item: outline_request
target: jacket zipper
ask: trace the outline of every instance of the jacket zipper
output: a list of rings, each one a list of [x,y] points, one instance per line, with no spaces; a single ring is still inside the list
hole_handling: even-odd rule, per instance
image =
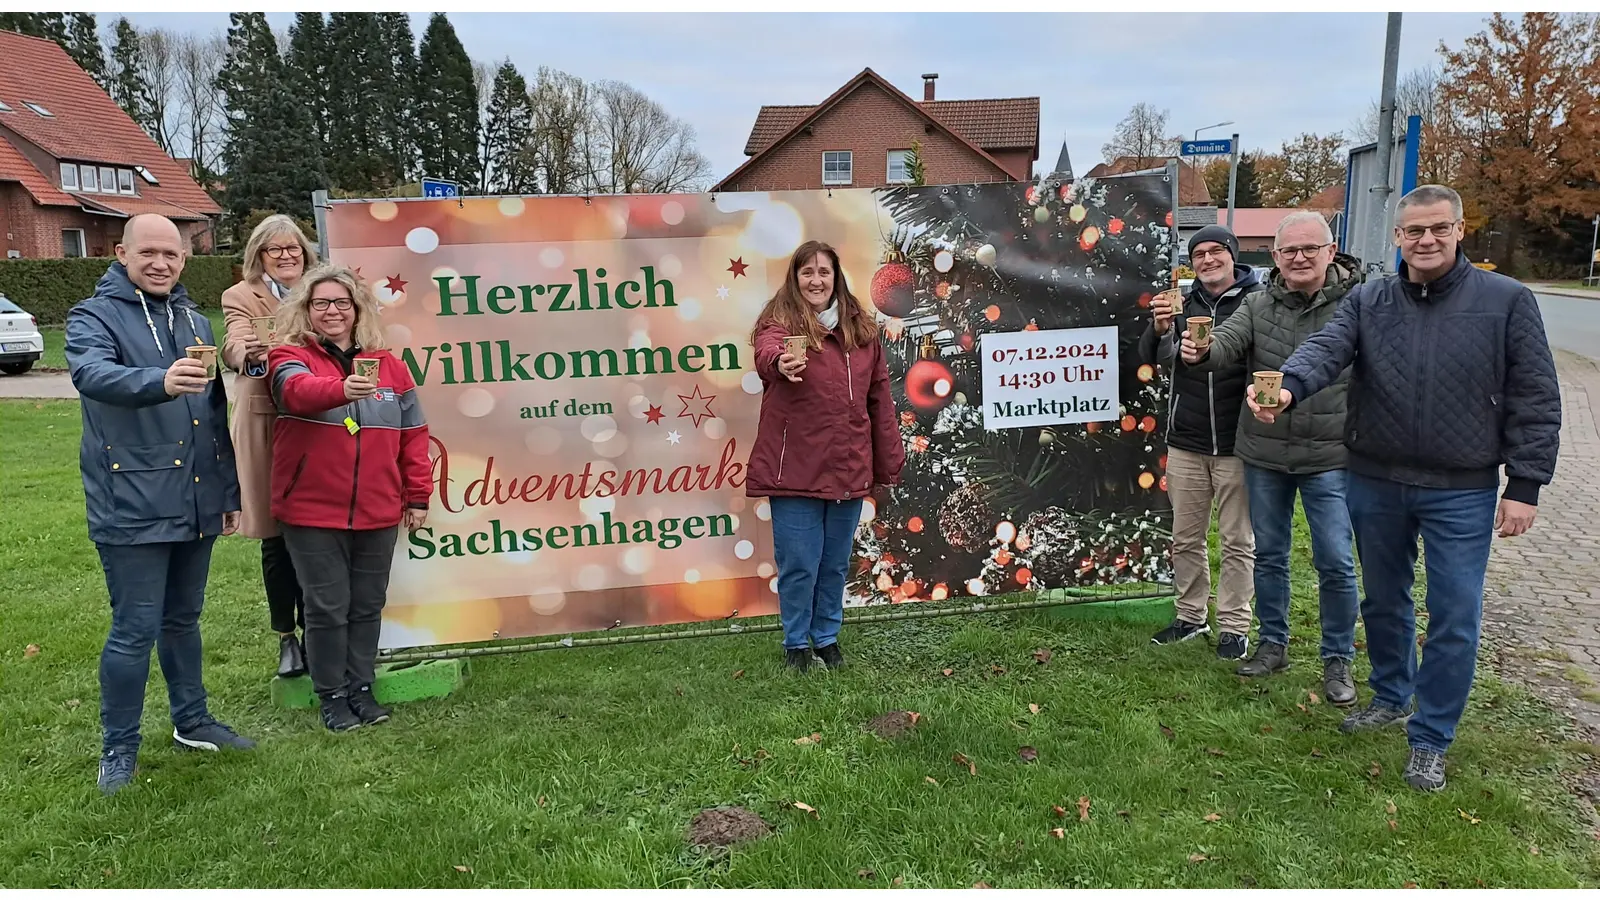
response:
[[[353,530],[356,511],[356,505],[358,493],[359,469],[361,450],[361,433],[358,429],[355,435],[355,454],[354,471],[352,479],[352,491],[349,510],[349,522],[348,527]]]
[[[781,484],[782,474],[786,452],[786,439],[787,431],[786,425],[782,433],[780,448],[780,457],[777,472],[777,483]]]
[[[1208,386],[1209,416],[1214,456],[1220,455],[1219,439],[1216,426],[1214,373],[1208,373]]]
[[[289,483],[280,498],[287,498],[294,488],[302,474],[308,458],[307,454],[302,456]]]

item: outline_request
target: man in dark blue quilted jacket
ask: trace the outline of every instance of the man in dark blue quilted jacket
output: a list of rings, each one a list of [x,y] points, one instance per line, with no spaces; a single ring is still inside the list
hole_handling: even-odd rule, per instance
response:
[[[1464,231],[1461,197],[1447,186],[1425,185],[1404,196],[1396,207],[1394,237],[1404,262],[1398,274],[1367,282],[1350,295],[1330,323],[1286,360],[1279,409],[1264,411],[1250,395],[1251,412],[1266,420],[1329,385],[1346,366],[1352,366],[1345,437],[1350,475],[1348,502],[1362,566],[1366,597],[1362,603],[1374,699],[1339,726],[1346,733],[1406,724],[1411,751],[1404,778],[1416,789],[1437,791],[1445,786],[1445,756],[1470,692],[1479,642],[1485,572],[1493,538],[1521,535],[1533,524],[1540,487],[1552,481],[1559,447],[1561,411],[1556,371],[1536,299],[1514,279],[1473,267],[1457,247]],[[1426,560],[1428,626],[1419,668],[1411,591],[1420,536]],[[1499,466],[1505,466],[1506,484],[1501,492]]]

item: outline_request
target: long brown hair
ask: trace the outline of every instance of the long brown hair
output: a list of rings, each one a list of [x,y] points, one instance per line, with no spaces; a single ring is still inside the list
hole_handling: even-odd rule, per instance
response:
[[[833,301],[839,305],[839,329],[846,350],[851,350],[877,340],[878,331],[876,317],[850,292],[836,250],[828,244],[813,240],[801,244],[792,255],[784,283],[768,302],[758,317],[751,334],[752,345],[756,334],[770,323],[775,322],[782,326],[788,335],[806,335],[814,348],[819,348],[827,333],[816,313],[805,299],[798,283],[798,271],[820,254],[828,256],[834,271]]]

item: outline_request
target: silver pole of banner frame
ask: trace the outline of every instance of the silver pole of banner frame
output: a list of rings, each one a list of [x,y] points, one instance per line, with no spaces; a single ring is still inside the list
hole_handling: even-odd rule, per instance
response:
[[[328,242],[326,229],[327,213],[329,206],[329,192],[325,190],[317,190],[312,193],[312,207],[317,235],[319,259],[326,263],[328,256]]]

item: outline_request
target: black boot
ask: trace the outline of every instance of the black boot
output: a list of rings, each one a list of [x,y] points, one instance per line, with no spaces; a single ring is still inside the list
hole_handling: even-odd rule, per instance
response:
[[[340,691],[320,697],[322,721],[327,729],[334,732],[342,732],[360,727],[362,722],[352,709],[348,697]]]
[[[788,668],[798,671],[805,671],[810,668],[812,661],[812,651],[808,648],[786,649],[785,663]]]
[[[348,702],[351,710],[364,725],[376,724],[389,720],[391,710],[378,704],[372,692],[370,685],[364,685],[350,693]]]
[[[815,650],[816,654],[828,669],[837,669],[844,665],[844,659],[839,645],[835,643]]]
[[[292,678],[304,676],[307,672],[307,668],[303,646],[294,633],[280,635],[280,660],[277,675],[282,678]]]

